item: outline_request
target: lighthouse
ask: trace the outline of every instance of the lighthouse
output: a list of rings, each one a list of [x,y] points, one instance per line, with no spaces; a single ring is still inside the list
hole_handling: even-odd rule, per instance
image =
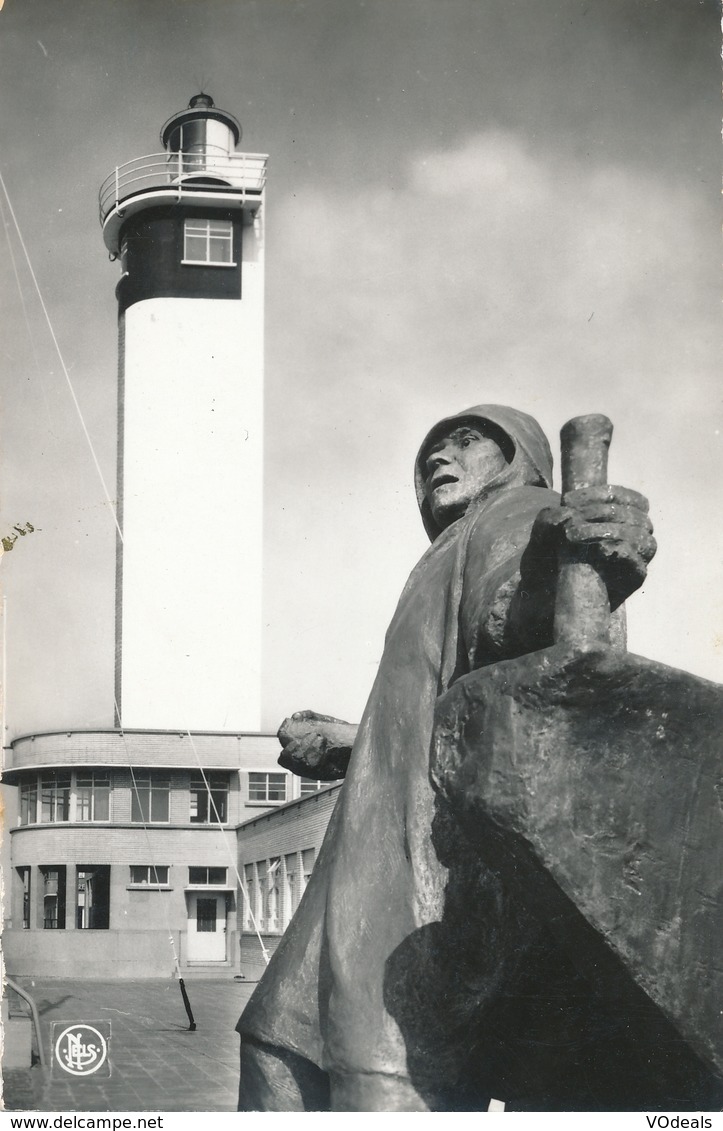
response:
[[[265,155],[238,152],[242,127],[203,92],[167,121],[161,131],[162,153],[141,157],[117,167],[100,188],[100,217],[106,248],[122,269],[118,286],[118,534],[116,580],[116,723],[124,728],[253,731],[260,729],[262,546],[264,250]]]
[[[19,736],[6,753],[3,781],[18,788],[18,824],[11,831],[10,916],[2,933],[7,968],[21,976],[152,977],[237,969],[256,979],[260,960],[274,950],[303,893],[338,790],[279,768],[277,736],[260,732],[264,195],[266,156],[239,152],[241,129],[236,119],[201,92],[162,126],[162,151],[118,166],[100,188],[100,218],[107,251],[121,266],[117,287],[119,340],[115,721],[110,730],[61,730]],[[265,820],[278,807],[281,821],[269,834]],[[287,825],[301,814],[301,832],[290,837]]]

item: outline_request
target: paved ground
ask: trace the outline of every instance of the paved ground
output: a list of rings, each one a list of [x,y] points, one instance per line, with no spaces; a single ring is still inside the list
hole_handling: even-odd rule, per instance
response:
[[[156,980],[107,982],[70,980],[22,980],[21,985],[32,995],[39,1010],[46,1056],[51,1063],[50,1027],[53,1021],[111,1021],[110,1077],[74,1078],[58,1068],[11,1069],[4,1072],[4,1107],[10,1110],[63,1111],[235,1111],[238,1082],[238,1037],[233,1028],[254,986],[247,983],[236,983],[230,975],[222,980],[199,980],[186,983],[198,1030],[189,1033],[178,982]]]

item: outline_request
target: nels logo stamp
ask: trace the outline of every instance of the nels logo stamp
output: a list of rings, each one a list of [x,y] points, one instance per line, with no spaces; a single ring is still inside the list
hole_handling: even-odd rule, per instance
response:
[[[71,1022],[53,1022],[52,1029],[53,1071],[60,1069],[76,1077],[91,1076],[109,1076],[111,1068],[109,1052],[110,1048],[111,1025],[110,1021],[95,1021],[91,1023]]]

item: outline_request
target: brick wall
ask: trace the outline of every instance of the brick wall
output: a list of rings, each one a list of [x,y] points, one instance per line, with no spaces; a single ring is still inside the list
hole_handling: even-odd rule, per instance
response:
[[[258,982],[264,973],[267,964],[264,958],[258,938],[254,935],[243,933],[238,936],[240,968],[240,973],[244,980],[250,982]],[[280,936],[269,936],[261,935],[269,957],[273,954],[280,941]]]
[[[260,859],[307,848],[319,849],[341,787],[341,783],[334,783],[330,787],[288,804],[276,810],[245,821],[238,829],[238,839],[239,861],[241,865]]]
[[[18,868],[31,866],[32,932],[42,929],[42,866],[64,865],[66,869],[66,930],[74,931],[74,897],[75,871],[77,867],[110,864],[110,928],[121,930],[173,928],[185,933],[188,916],[186,889],[189,883],[189,866],[212,866],[226,868],[228,887],[236,888],[233,854],[234,832],[224,834],[213,828],[175,829],[149,829],[147,837],[142,828],[44,826],[17,830],[13,837],[15,847],[12,872],[12,926],[17,929],[22,923],[22,880]],[[131,864],[169,867],[169,882],[166,889],[140,888],[131,883]],[[236,894],[230,892],[227,925],[229,932],[236,930]]]

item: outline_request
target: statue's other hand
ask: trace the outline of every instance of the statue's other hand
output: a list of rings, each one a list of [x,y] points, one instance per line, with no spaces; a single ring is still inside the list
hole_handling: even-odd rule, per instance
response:
[[[616,607],[644,583],[649,563],[655,554],[657,547],[648,513],[648,500],[638,492],[618,486],[605,486],[582,488],[566,493],[564,506],[549,509],[540,516],[541,524],[556,530],[560,538],[576,551],[577,556],[595,566],[607,584],[612,606]]]
[[[318,780],[331,781],[340,779],[345,776],[357,729],[356,725],[308,710],[297,712],[282,722],[277,735],[283,749],[278,761],[280,765],[298,775]]]

